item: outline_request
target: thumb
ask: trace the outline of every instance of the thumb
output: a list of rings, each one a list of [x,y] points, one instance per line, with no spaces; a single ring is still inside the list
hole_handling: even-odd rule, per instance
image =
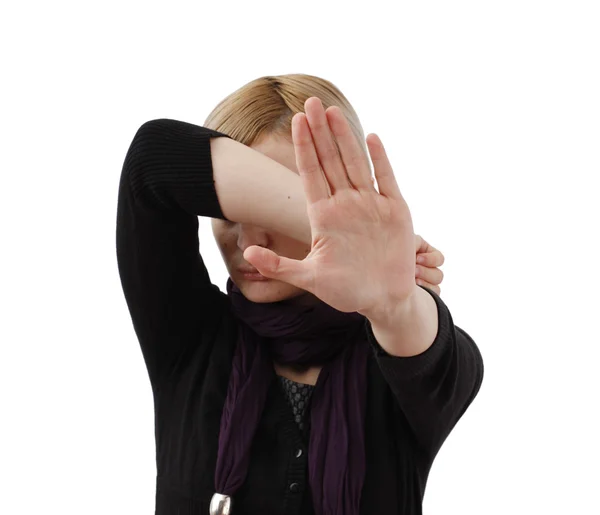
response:
[[[305,289],[309,283],[307,266],[305,261],[292,259],[277,255],[274,251],[257,246],[251,246],[246,249],[243,254],[244,259],[257,269],[263,276],[288,283],[300,288]]]

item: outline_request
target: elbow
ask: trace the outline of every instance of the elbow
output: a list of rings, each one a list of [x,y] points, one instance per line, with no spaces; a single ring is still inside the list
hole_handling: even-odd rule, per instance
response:
[[[145,182],[144,178],[149,171],[149,169],[156,160],[156,153],[165,139],[165,131],[166,127],[164,119],[156,119],[145,122],[141,125],[136,132],[130,144],[125,157],[123,167],[123,174],[128,175],[134,191],[139,191]]]
[[[139,127],[131,141],[124,160],[123,167],[123,174],[129,175],[130,177],[139,175],[144,166],[147,161],[148,154],[153,146],[153,140],[158,132],[158,120],[152,120],[144,123]]]
[[[477,395],[481,387],[484,376],[484,362],[479,348],[471,336],[466,331],[455,325],[457,336],[464,338],[464,354],[469,372],[470,385],[471,392],[466,405],[470,405]]]
[[[164,132],[165,124],[168,120],[164,119],[154,119],[145,122],[139,127],[134,136],[132,143],[144,142],[148,140],[153,138],[160,137],[162,132]]]

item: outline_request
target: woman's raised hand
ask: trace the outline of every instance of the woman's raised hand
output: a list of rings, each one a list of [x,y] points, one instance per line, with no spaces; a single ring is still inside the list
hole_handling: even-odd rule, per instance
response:
[[[415,278],[416,269],[415,258],[417,247],[410,211],[401,193],[381,140],[374,134],[369,134],[366,140],[379,191],[373,185],[368,161],[341,110],[335,105],[325,111],[318,97],[311,97],[305,103],[305,113],[297,113],[292,120],[292,135],[296,156],[296,163],[305,191],[312,236],[311,252],[302,260],[295,260],[278,255],[270,250],[256,246],[248,247],[243,257],[265,276],[289,283],[310,292],[331,306],[343,312],[358,312],[366,316],[372,313],[379,313],[389,305],[397,306],[410,300],[418,287]],[[339,154],[334,144],[334,135],[340,148]]]

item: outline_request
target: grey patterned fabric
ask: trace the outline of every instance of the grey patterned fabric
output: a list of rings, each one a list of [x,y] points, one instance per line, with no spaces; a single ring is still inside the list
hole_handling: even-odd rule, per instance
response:
[[[298,383],[281,376],[278,376],[281,385],[292,409],[293,410],[294,418],[301,431],[304,429],[304,419],[311,395],[314,389],[313,385]]]

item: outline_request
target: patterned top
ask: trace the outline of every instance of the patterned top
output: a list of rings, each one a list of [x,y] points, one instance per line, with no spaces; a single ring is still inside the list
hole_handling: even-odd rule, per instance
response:
[[[304,419],[314,387],[313,385],[298,383],[281,376],[278,376],[281,385],[291,407],[293,411],[294,418],[301,431],[304,429]]]

